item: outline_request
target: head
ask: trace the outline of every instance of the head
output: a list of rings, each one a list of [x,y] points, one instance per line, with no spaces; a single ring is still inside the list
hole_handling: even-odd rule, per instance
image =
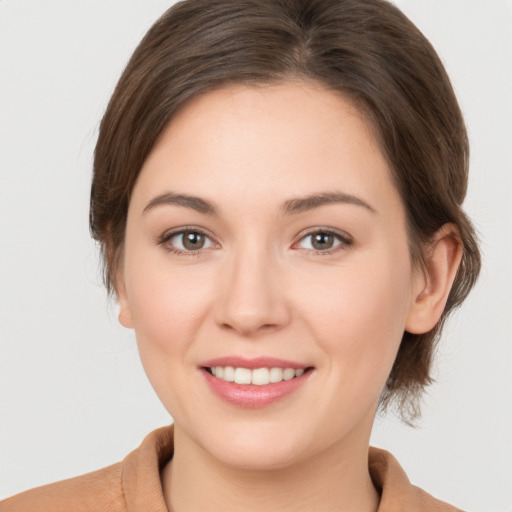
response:
[[[445,319],[465,298],[476,281],[480,267],[480,258],[474,232],[461,207],[466,192],[468,167],[468,142],[462,115],[445,70],[431,45],[412,23],[394,6],[384,0],[214,0],[196,0],[176,4],[160,18],[145,36],[129,62],[116,88],[101,124],[95,155],[91,202],[91,231],[101,246],[105,264],[105,280],[108,290],[115,293],[119,290],[118,278],[123,267],[127,221],[131,198],[142,169],[166,132],[186,109],[211,93],[242,88],[269,88],[285,84],[302,83],[339,96],[357,112],[386,162],[392,183],[402,204],[411,265],[419,272],[428,275],[429,255],[444,226],[451,226],[447,233],[455,242],[461,254],[460,264],[442,312],[431,329],[405,329],[381,397],[381,406],[396,401],[404,419],[411,419],[418,414],[418,397],[431,380],[432,356]]]

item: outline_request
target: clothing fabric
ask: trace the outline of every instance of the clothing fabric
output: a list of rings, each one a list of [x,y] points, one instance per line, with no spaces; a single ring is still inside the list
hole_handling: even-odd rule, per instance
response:
[[[161,471],[173,455],[173,426],[158,429],[149,434],[138,448],[132,452],[121,462],[97,471],[81,476],[29,490],[0,502],[0,512],[164,512],[168,512],[164,498],[160,475]],[[395,458],[390,453],[370,446],[369,455],[369,471],[374,484],[381,496],[378,512],[455,512],[460,510],[438,500],[410,483],[405,473]]]

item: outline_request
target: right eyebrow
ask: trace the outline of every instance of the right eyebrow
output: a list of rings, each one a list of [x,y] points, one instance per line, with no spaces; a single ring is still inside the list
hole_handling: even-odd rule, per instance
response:
[[[211,215],[218,215],[218,207],[212,202],[199,197],[183,194],[179,194],[171,192],[159,195],[150,200],[142,212],[144,213],[158,206],[167,205],[175,205],[190,208],[204,214]]]

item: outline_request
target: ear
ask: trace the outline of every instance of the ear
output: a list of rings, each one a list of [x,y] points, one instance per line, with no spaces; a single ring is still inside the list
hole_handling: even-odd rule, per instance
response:
[[[119,307],[119,312],[118,317],[119,321],[124,327],[129,328],[133,328],[133,321],[126,291],[126,285],[123,271],[119,270],[116,277],[115,284],[115,290]]]
[[[427,249],[425,260],[426,268],[418,269],[413,284],[412,302],[406,322],[405,330],[414,334],[423,334],[433,329],[441,317],[462,258],[462,245],[457,227],[450,223],[442,226],[437,232],[432,242]]]

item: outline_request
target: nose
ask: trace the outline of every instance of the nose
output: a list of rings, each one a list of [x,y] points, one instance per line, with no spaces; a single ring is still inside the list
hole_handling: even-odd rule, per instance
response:
[[[226,330],[231,330],[245,337],[254,337],[261,334],[279,330],[286,326],[290,320],[290,312],[286,297],[283,275],[273,257],[262,248],[255,250],[248,248],[237,255],[227,259],[220,278],[221,283],[220,292],[215,303],[215,320],[220,327]]]

